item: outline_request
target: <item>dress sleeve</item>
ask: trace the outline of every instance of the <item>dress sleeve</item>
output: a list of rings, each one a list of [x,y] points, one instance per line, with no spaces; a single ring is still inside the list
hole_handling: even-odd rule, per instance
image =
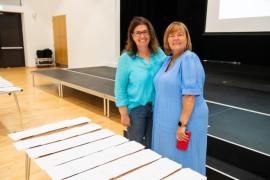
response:
[[[181,63],[181,69],[182,87],[181,85],[183,95],[194,95],[194,96],[203,94],[202,93],[202,89],[200,86],[200,81],[198,75],[200,70],[198,64],[196,64],[200,62],[198,56],[191,52],[187,52],[184,56]]]
[[[119,107],[128,105],[128,100],[127,89],[129,76],[128,65],[127,61],[128,61],[127,55],[122,55],[119,60],[118,66],[117,66],[115,82],[115,87],[114,91],[116,100],[116,106]]]

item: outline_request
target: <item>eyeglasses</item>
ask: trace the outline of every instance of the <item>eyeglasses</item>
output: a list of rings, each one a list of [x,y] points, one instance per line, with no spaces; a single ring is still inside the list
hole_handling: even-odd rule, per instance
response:
[[[136,37],[140,37],[141,35],[148,36],[149,36],[149,31],[147,30],[143,31],[136,31],[133,33]]]

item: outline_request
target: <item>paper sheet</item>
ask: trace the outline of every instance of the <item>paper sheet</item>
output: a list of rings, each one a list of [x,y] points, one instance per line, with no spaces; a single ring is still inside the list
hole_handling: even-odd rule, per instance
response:
[[[104,179],[110,179],[116,177],[120,175],[128,172],[134,169],[161,158],[161,156],[153,151],[149,149],[145,149],[147,150],[140,151],[138,152],[124,157],[108,163],[98,167],[74,176],[69,178],[74,180],[81,179],[88,179],[92,177],[95,177],[95,179],[103,180]]]
[[[115,134],[111,131],[107,129],[103,129],[94,132],[85,134],[80,136],[78,136],[68,139],[52,143],[46,145],[33,148],[26,150],[27,154],[32,158],[36,158],[39,157],[53,153],[61,151],[78,146],[84,144],[98,140],[104,138],[114,135]]]
[[[84,126],[78,127],[77,127],[63,131],[45,136],[43,136],[26,140],[21,141],[14,143],[14,144],[18,151],[19,150],[28,149],[32,147],[35,147],[41,145],[48,144],[54,142],[72,137],[83,134],[99,129],[101,129],[101,126],[98,125],[93,123],[94,124],[89,124]]]
[[[54,179],[62,179],[76,174],[87,170],[101,165],[108,162],[135,152],[143,149],[145,147],[144,146],[134,141],[130,141],[130,142],[125,143],[96,153],[67,163],[62,165],[51,168],[47,170],[48,174]]]
[[[89,118],[85,117],[81,117],[74,119],[70,120],[66,120],[55,123],[49,124],[34,128],[25,130],[18,132],[9,134],[8,136],[12,139],[16,141],[21,139],[30,137],[41,134],[45,133],[59,129],[67,127],[69,127],[92,121]]]
[[[36,159],[35,162],[43,169],[48,169],[54,166],[68,162],[85,156],[90,155],[97,152],[108,148],[114,146],[124,143],[129,141],[124,137],[119,135],[115,135],[107,138],[84,145],[70,149],[57,153],[40,158]]]
[[[136,170],[131,172],[126,175],[119,178],[119,180],[132,180],[145,179],[158,180],[163,178],[178,170],[182,167],[181,165],[173,161],[166,158],[162,158],[148,165],[142,167]]]
[[[204,176],[195,171],[194,171],[189,168],[184,168],[179,171],[178,171],[170,176],[164,179],[164,180],[168,180],[183,179],[201,180],[205,180],[208,179]]]

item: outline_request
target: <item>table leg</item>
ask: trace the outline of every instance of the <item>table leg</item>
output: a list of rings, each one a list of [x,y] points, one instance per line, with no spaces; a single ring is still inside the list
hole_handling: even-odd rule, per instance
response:
[[[28,156],[26,152],[25,166],[25,179],[28,180],[30,179],[30,170],[31,160],[29,156]]]
[[[16,93],[12,93],[14,97],[17,109],[19,113],[19,115],[21,127],[23,127],[22,121],[22,117],[20,107],[18,101],[18,99]]]

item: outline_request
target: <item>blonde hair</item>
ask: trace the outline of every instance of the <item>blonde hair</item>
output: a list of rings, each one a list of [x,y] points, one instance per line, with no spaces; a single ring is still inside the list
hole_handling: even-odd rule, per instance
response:
[[[180,30],[184,30],[184,31],[186,35],[187,41],[186,50],[190,50],[191,52],[192,48],[192,45],[190,35],[188,29],[184,23],[175,21],[176,22],[173,22],[167,27],[165,31],[163,40],[164,44],[164,50],[167,55],[171,54],[172,52],[170,46],[169,48],[168,37],[170,34]]]
[[[139,25],[146,25],[148,29],[150,36],[150,40],[149,45],[148,45],[152,53],[156,53],[158,51],[159,45],[154,28],[149,20],[143,17],[141,17],[135,16],[130,23],[128,30],[126,44],[124,50],[124,52],[126,52],[130,55],[134,55],[136,54],[138,50],[136,45],[132,37],[132,34],[135,28]]]

